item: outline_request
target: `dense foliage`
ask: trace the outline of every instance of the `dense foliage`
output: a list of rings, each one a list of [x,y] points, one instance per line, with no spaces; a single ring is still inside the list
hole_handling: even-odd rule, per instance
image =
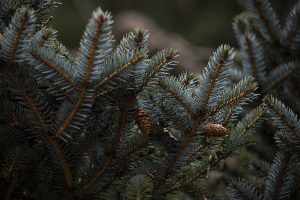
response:
[[[252,75],[259,84],[259,92],[261,97],[257,101],[258,105],[260,103],[269,110],[265,115],[265,123],[261,128],[256,130],[257,134],[264,135],[267,140],[266,133],[271,132],[271,137],[275,139],[276,145],[273,149],[277,152],[271,164],[263,157],[256,165],[256,170],[252,170],[254,174],[248,174],[242,179],[234,179],[228,188],[230,199],[296,199],[300,198],[299,190],[300,186],[299,174],[300,166],[300,156],[299,152],[300,142],[300,123],[298,115],[300,110],[299,101],[299,53],[300,45],[299,41],[300,37],[300,2],[296,3],[285,20],[284,24],[280,23],[277,15],[269,1],[265,0],[248,0],[247,3],[248,12],[243,13],[235,18],[233,26],[240,48],[240,55],[237,59],[237,66],[233,72],[234,78],[238,79],[244,76]]]
[[[299,31],[289,27],[298,22],[298,3],[289,18],[288,27],[273,37],[272,28],[280,27],[273,11],[267,1],[255,0],[248,2],[254,14],[236,21],[235,29],[241,45],[241,70],[237,72],[234,62],[236,51],[227,45],[220,46],[212,55],[202,74],[198,75],[186,72],[176,77],[169,75],[168,71],[176,64],[177,52],[171,48],[163,49],[151,57],[148,52],[149,40],[147,31],[138,29],[124,36],[117,44],[111,31],[113,22],[110,13],[104,12],[99,8],[93,14],[84,32],[77,55],[71,53],[56,39],[56,31],[46,25],[49,20],[47,10],[59,4],[54,1],[27,1],[7,0],[0,2],[0,86],[1,90],[0,113],[0,150],[1,181],[0,197],[7,199],[199,199],[214,198],[218,196],[207,187],[209,174],[213,170],[218,170],[220,161],[226,159],[251,143],[251,133],[269,113],[279,130],[276,134],[278,152],[271,167],[267,162],[261,161],[261,166],[268,174],[267,178],[235,179],[228,187],[228,194],[222,196],[239,199],[289,199],[294,198],[298,187],[299,162],[299,120],[296,114],[271,95],[263,96],[289,75],[297,74],[290,72],[297,68],[296,56],[293,52],[297,47],[297,37],[291,40],[289,53],[285,52],[281,55],[282,35],[293,35],[288,31]],[[233,73],[243,77],[234,84],[231,78]],[[272,44],[279,48],[269,48],[277,53],[274,60],[268,49]],[[280,68],[271,69],[277,61]],[[259,187],[249,180],[261,182]],[[260,93],[260,97],[254,93],[257,88]],[[284,91],[279,89],[274,95]],[[248,109],[255,103],[255,108]],[[259,44],[263,40],[267,44]],[[283,78],[277,77],[285,73]],[[264,17],[259,16],[262,11]]]

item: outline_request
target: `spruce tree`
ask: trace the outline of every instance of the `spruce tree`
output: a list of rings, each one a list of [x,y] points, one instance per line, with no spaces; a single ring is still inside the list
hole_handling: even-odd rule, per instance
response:
[[[58,41],[55,30],[47,25],[49,8],[59,5],[56,1],[35,0],[31,1],[4,0],[0,2],[0,33],[1,38],[0,61],[1,86],[0,117],[0,149],[1,182],[0,197],[6,199],[160,199],[189,198],[200,199],[210,195],[206,189],[207,177],[211,170],[218,169],[219,161],[232,155],[238,150],[247,146],[250,141],[249,131],[260,121],[260,116],[266,112],[265,106],[259,106],[243,117],[239,117],[244,105],[256,98],[255,90],[257,85],[253,77],[246,77],[233,85],[230,80],[230,73],[232,69],[235,51],[227,45],[220,46],[213,54],[201,75],[186,72],[177,77],[169,75],[168,71],[176,62],[177,52],[171,48],[163,49],[151,57],[148,52],[149,40],[147,31],[138,29],[124,36],[117,44],[111,31],[113,22],[110,13],[97,9],[93,14],[84,32],[77,55],[73,55]],[[284,154],[278,154],[278,163]]]

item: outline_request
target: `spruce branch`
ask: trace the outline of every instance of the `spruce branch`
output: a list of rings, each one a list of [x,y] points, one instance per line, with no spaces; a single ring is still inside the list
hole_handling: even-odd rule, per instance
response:
[[[263,118],[267,111],[266,107],[263,105],[259,105],[259,106],[252,110],[243,117],[235,126],[230,136],[234,142],[239,140],[239,137],[243,137],[244,135],[258,124]]]
[[[275,122],[275,123],[279,128],[284,129],[288,129],[294,136],[296,138],[300,141],[300,123],[298,118],[296,114],[292,112],[292,110],[288,108],[278,100],[272,96],[268,94],[263,100],[264,102],[268,107],[271,112],[272,113],[270,113]]]
[[[95,89],[99,89],[106,84],[112,80],[126,70],[127,70],[131,67],[136,65],[140,62],[145,58],[145,55],[142,53],[133,54],[131,53],[124,53],[126,54],[120,57],[116,54],[111,56],[112,57],[108,59],[104,65],[104,66],[108,66],[110,67],[106,71],[101,74],[101,78],[99,82],[96,83],[94,87]]]
[[[239,36],[249,33],[254,32],[255,32],[254,23],[254,21],[253,16],[252,16],[248,13],[242,13],[234,18],[232,26],[233,26],[233,29],[238,42],[241,47],[243,43],[243,38]]]
[[[41,73],[46,79],[50,79],[51,80],[57,84],[61,86],[59,87],[67,91],[73,88],[75,88],[76,82],[75,84],[76,76],[77,75],[69,74],[73,69],[72,64],[67,60],[60,57],[56,56],[56,52],[50,49],[41,47],[31,52],[30,62],[29,64],[35,67],[35,69]]]
[[[259,40],[258,40],[254,34],[250,33],[246,33],[242,35],[241,40],[241,52],[243,57],[242,61],[243,65],[245,71],[249,73],[249,75],[252,74],[261,85],[264,86],[266,81],[266,64],[264,52],[263,48]]]
[[[169,100],[163,100],[165,101],[160,101],[161,105],[160,111],[162,112],[163,116],[161,117],[164,121],[169,122],[179,129],[186,133],[193,123],[194,121],[193,117],[189,115],[183,110],[181,108],[179,105],[174,105],[174,102]]]
[[[23,124],[29,128],[34,130],[34,125],[27,122],[27,120],[26,116],[29,116],[30,114],[26,107],[17,103],[6,100],[2,100],[1,102],[0,100],[0,110],[4,113],[10,114],[12,117],[14,121],[14,124]]]
[[[261,34],[262,34],[264,38],[275,43],[279,42],[281,37],[281,32],[277,30],[281,30],[281,27],[277,16],[273,9],[273,8],[268,0],[247,0],[247,6],[249,10],[250,11],[255,14],[254,17],[256,22],[259,27],[259,30]]]
[[[174,78],[170,77],[165,77],[161,79],[160,79],[158,83],[158,84],[165,92],[170,94],[173,98],[181,104],[181,106],[191,115],[196,117],[195,108],[192,106],[196,104],[195,103],[194,100],[188,91],[186,91],[184,87],[179,81]],[[164,98],[168,98],[167,96]]]
[[[9,79],[13,82],[15,86],[19,91],[24,99],[24,100],[29,108],[35,116],[38,123],[40,124],[36,126],[36,128],[40,128],[42,130],[46,133],[49,131],[49,127],[48,120],[46,117],[46,113],[43,112],[46,111],[42,108],[45,108],[45,104],[47,107],[47,102],[41,102],[40,98],[37,102],[35,95],[33,95],[37,93],[36,92],[29,88],[31,87],[26,87],[27,85],[23,83],[20,79],[16,78],[13,72],[10,67],[6,67],[5,66],[4,71]]]
[[[20,80],[16,78],[15,77],[12,72],[10,68],[6,67],[4,70],[7,75],[12,81],[19,90],[23,96],[27,103],[27,104],[32,111],[35,115],[41,126],[42,139],[49,142],[51,145],[52,149],[54,152],[63,172],[68,189],[71,194],[72,192],[72,188],[73,180],[71,172],[66,160],[66,159],[58,143],[54,139],[49,136],[49,124],[47,119],[45,119],[44,113],[42,113],[40,109],[42,107],[38,107],[39,104],[35,101],[36,98],[31,96],[28,89],[24,88],[24,84],[20,82]],[[37,133],[39,132],[37,129]]]
[[[282,38],[281,42],[284,47],[285,50],[288,51],[294,51],[298,49],[300,44],[299,45],[300,33],[300,17],[299,19],[300,11],[300,2],[297,2],[289,14],[286,20],[285,25],[283,28]]]
[[[169,163],[166,170],[165,174],[167,175],[174,166],[180,156],[188,146],[192,140],[194,135],[202,123],[206,113],[207,105],[211,99],[211,95],[217,91],[218,93],[223,86],[225,79],[227,76],[228,70],[231,64],[232,64],[232,60],[234,55],[233,51],[230,47],[225,45],[218,48],[209,62],[208,66],[199,80],[200,82],[199,94],[202,94],[202,99],[200,96],[201,101],[200,114],[197,118],[195,118],[194,122],[187,134],[187,138],[184,139],[180,145],[176,153]]]
[[[28,44],[28,39],[33,33],[35,29],[35,17],[32,11],[25,8],[23,8],[18,10],[12,18],[10,25],[6,28],[3,35],[4,39],[1,45],[1,47],[0,54],[2,59],[9,63],[11,63],[15,61],[22,61],[22,57]]]
[[[227,76],[228,76],[229,68],[232,64],[235,53],[228,45],[224,45],[219,47],[210,59],[207,66],[204,70],[204,72],[199,79],[200,85],[198,93],[198,100],[201,104],[199,110],[200,114],[202,115],[205,113],[210,101],[216,100],[219,96],[218,93],[223,89]]]
[[[116,49],[116,51],[133,51],[131,50],[143,51],[146,53],[148,52],[149,42],[149,32],[146,30],[140,29],[136,29],[128,34],[127,34],[122,38],[119,44]]]
[[[53,29],[49,28],[44,28],[36,32],[32,37],[30,41],[30,48],[32,49],[40,47],[53,47],[54,49],[54,43],[58,42],[57,41],[56,36],[57,32]]]
[[[217,105],[210,110],[208,115],[211,116],[215,114],[215,113],[219,111],[226,106],[229,106],[240,102],[239,106],[240,105],[246,103],[242,101],[243,99],[247,101],[251,100],[252,96],[256,97],[253,94],[254,90],[257,88],[257,84],[255,82],[253,77],[246,77],[246,78],[242,80],[237,84],[230,88],[224,91],[220,100]]]
[[[138,150],[139,150],[144,146],[148,144],[149,140],[149,138],[144,136],[145,135],[138,135],[133,138],[130,138],[129,145],[124,146],[120,149],[117,151],[116,156],[119,160],[121,160],[128,157],[128,156],[132,154]],[[127,140],[126,143],[128,143]]]
[[[255,109],[251,111],[245,116],[232,128],[228,131],[228,137],[227,137],[217,146],[212,151],[208,151],[208,154],[204,157],[206,158],[208,162],[205,166],[206,168],[210,168],[210,166],[213,166],[217,164],[221,159],[225,158],[234,153],[240,149],[245,147],[245,146],[249,145],[250,142],[249,133],[253,128],[259,124],[263,116],[266,112],[266,108],[263,105],[259,106]],[[195,179],[201,175],[201,173],[197,173],[192,176],[194,180]]]
[[[78,60],[76,64],[78,69],[79,77],[84,84],[90,83],[97,78],[105,59],[110,53],[112,49],[111,45],[112,46],[111,42],[112,38],[111,33],[111,28],[112,20],[110,14],[103,12],[99,7],[93,14],[87,26],[80,44],[80,55]]]
[[[80,196],[84,195],[84,193],[88,191],[95,183],[105,172],[111,163],[112,161],[112,155],[110,155],[102,166],[97,172],[91,180],[90,180],[88,184],[87,184],[81,189],[77,195],[80,197]]]
[[[286,130],[280,129],[282,130],[277,131],[275,134],[274,138],[279,149],[280,148],[282,150],[288,150],[292,152],[296,152],[300,150],[300,141],[297,137],[296,139],[291,132]]]
[[[127,185],[126,192],[126,196],[128,200],[140,200],[144,199],[146,200],[151,198],[151,193],[153,189],[153,185],[152,180],[148,177],[145,175],[141,174],[139,175],[138,175],[131,177]]]
[[[293,157],[282,152],[277,152],[277,153],[268,175],[264,193],[264,198],[265,200],[270,199],[286,199],[290,198],[293,187],[293,183],[295,179],[294,169],[293,164]]]
[[[223,120],[222,124],[223,126],[227,126],[234,114],[234,113],[239,109],[234,106],[228,106],[230,107],[226,109],[226,114]]]
[[[0,94],[0,123],[4,122],[5,126],[0,128],[0,144],[5,143],[0,152],[1,166],[7,164],[6,174],[0,173],[0,179],[8,183],[4,188],[8,198],[35,198],[102,199],[116,199],[120,198],[137,199],[159,199],[176,197],[181,191],[197,198],[205,198],[216,195],[206,191],[210,180],[208,176],[212,170],[217,170],[220,162],[251,143],[250,132],[264,119],[265,113],[269,110],[281,130],[276,133],[276,141],[281,152],[271,167],[265,192],[266,199],[272,191],[281,198],[291,197],[296,179],[296,167],[289,164],[299,160],[289,154],[299,147],[299,120],[293,112],[277,101],[266,97],[263,104],[243,116],[242,106],[256,97],[255,91],[258,85],[250,76],[233,85],[229,77],[234,58],[234,50],[227,45],[220,46],[210,59],[208,65],[200,76],[187,72],[175,77],[170,77],[168,72],[178,54],[175,49],[167,48],[149,58],[149,32],[138,29],[124,36],[118,44],[114,45],[114,39],[111,31],[112,19],[110,14],[99,9],[94,12],[86,27],[80,46],[78,58],[74,56],[56,39],[56,31],[46,28],[43,5],[47,8],[54,1],[30,1],[22,2],[13,0],[18,4],[3,7],[7,2],[0,1],[0,33],[8,21],[3,16],[10,18],[11,13],[7,15],[7,8],[18,12],[12,17],[17,23],[10,23],[3,35],[4,39],[1,43],[0,57],[1,61]],[[285,43],[280,44],[282,31],[274,32],[273,28],[281,25],[268,16],[264,18],[263,14],[270,15],[273,11],[264,0],[252,0],[254,15],[243,15],[234,24],[236,33],[245,35],[239,38],[242,49],[242,65],[252,69],[241,69],[241,73],[248,72],[256,77],[264,91],[265,87],[272,89],[297,69],[297,59],[291,59],[293,53],[292,46],[297,43],[297,35],[289,28],[297,27],[296,12],[289,19],[288,37],[292,38],[289,46],[291,53],[269,62],[269,56],[282,55],[269,53],[264,44],[281,48]],[[251,184],[237,178],[232,184],[232,191],[237,195],[242,194],[242,199],[262,199],[262,195]],[[263,180],[253,178],[253,183],[258,183],[260,189]],[[273,64],[278,67],[269,72],[269,65]],[[25,4],[33,9],[24,8],[16,9]],[[268,38],[266,43],[260,39]],[[270,37],[270,33],[278,35]]]
[[[140,29],[136,29],[135,31],[134,44],[135,49],[139,50],[143,49],[146,50],[148,48],[149,44],[149,35],[148,31]]]
[[[79,192],[78,195],[81,196],[86,192],[91,189],[91,188],[106,171],[112,162],[116,155],[115,156],[116,152],[118,146],[125,127],[128,114],[129,110],[132,105],[132,101],[133,101],[132,97],[130,98],[128,98],[128,102],[127,103],[124,107],[121,112],[120,120],[118,128],[116,131],[116,133],[112,142],[112,144],[109,150],[110,152],[110,154],[104,163],[92,178]]]
[[[241,179],[233,179],[229,185],[227,189],[229,193],[233,196],[234,199],[250,200],[254,199],[261,200],[264,198],[262,196],[252,184],[245,180]]]
[[[64,137],[65,136],[71,139],[73,138],[72,135],[72,129],[79,130],[83,125],[86,121],[89,115],[91,107],[92,107],[93,103],[93,99],[94,93],[93,89],[84,88],[79,92],[75,91],[70,102],[66,101],[63,103],[57,112],[57,116],[60,116],[52,127],[51,131],[55,136],[65,140]]]
[[[171,48],[166,48],[157,53],[151,58],[147,67],[143,68],[137,69],[137,74],[139,79],[137,80],[139,85],[140,85],[140,90],[146,87],[150,82],[151,84],[151,80],[162,75],[163,75],[169,70],[168,65],[171,65],[175,62],[171,61],[177,56],[177,51]]]
[[[267,77],[267,81],[265,82],[269,83],[263,88],[263,93],[266,94],[270,91],[280,83],[291,75],[299,68],[299,63],[296,61],[289,61],[289,62],[281,64],[271,71]]]

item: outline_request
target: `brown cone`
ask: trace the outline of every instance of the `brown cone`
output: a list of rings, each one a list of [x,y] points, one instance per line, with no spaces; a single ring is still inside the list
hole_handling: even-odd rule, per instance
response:
[[[136,110],[135,117],[137,124],[139,128],[143,133],[147,135],[151,134],[152,128],[152,121],[148,113],[144,110],[140,108]]]
[[[205,129],[204,135],[208,137],[221,137],[226,135],[227,131],[227,129],[223,126],[220,124],[213,123],[209,123],[204,126],[204,131]]]

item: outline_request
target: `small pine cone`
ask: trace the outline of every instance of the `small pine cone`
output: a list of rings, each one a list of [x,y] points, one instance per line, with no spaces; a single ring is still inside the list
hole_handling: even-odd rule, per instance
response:
[[[143,133],[147,135],[151,134],[152,128],[152,121],[148,113],[142,109],[140,108],[138,109],[137,110],[135,114],[135,119],[140,130],[142,130]]]
[[[204,126],[204,131],[205,129],[204,135],[208,137],[221,137],[226,135],[227,131],[227,129],[223,126],[221,124],[209,123]]]

